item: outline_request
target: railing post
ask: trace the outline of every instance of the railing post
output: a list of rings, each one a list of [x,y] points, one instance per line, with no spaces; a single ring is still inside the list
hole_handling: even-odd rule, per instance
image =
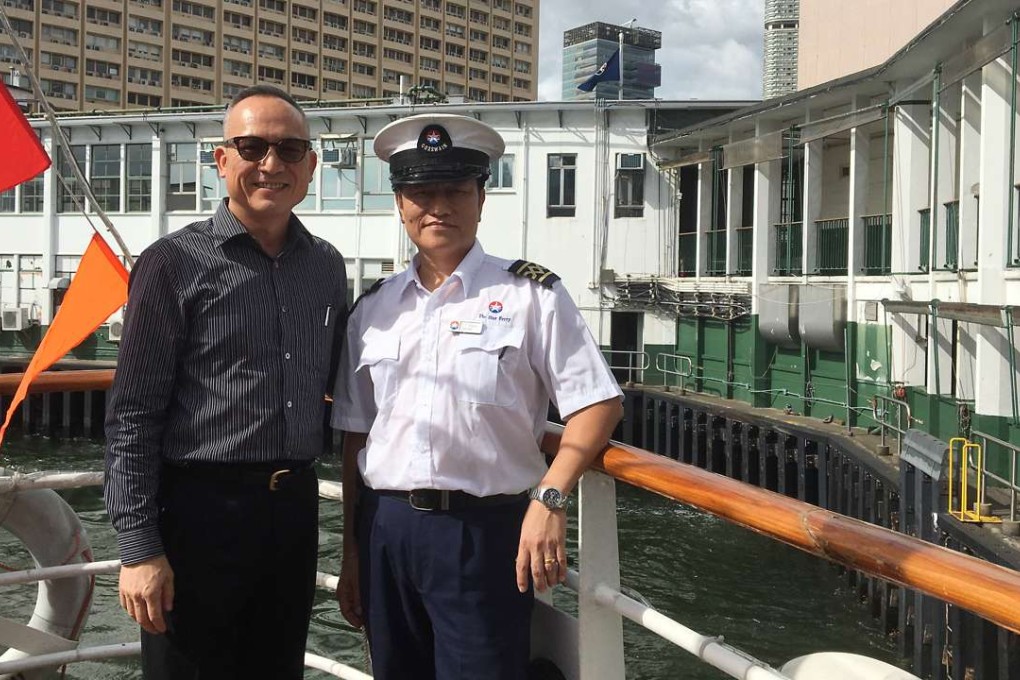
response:
[[[620,615],[598,603],[594,595],[597,585],[604,584],[617,591],[620,586],[615,481],[612,477],[590,470],[584,474],[579,483],[579,497],[578,542],[580,585],[578,597],[579,648],[580,680],[618,680],[625,677],[624,666],[622,619]]]

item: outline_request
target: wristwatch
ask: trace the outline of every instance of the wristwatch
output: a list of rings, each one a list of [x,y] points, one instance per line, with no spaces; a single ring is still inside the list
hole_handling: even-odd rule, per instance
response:
[[[567,502],[567,495],[563,494],[559,489],[551,486],[540,486],[533,489],[529,492],[529,498],[533,500],[538,500],[547,508],[551,510],[555,510],[564,508]]]

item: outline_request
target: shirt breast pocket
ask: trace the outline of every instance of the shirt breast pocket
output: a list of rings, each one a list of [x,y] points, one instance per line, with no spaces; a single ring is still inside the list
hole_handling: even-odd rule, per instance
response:
[[[509,406],[515,401],[514,368],[520,358],[519,353],[524,337],[523,329],[486,327],[481,334],[460,334],[457,339],[457,364],[454,370],[458,387],[457,391],[458,399],[465,402]]]
[[[398,363],[400,355],[400,338],[398,334],[394,333],[373,332],[365,336],[364,345],[356,372],[367,370],[372,380],[374,398],[377,408],[381,408],[391,402],[396,395],[399,386],[398,379]]]

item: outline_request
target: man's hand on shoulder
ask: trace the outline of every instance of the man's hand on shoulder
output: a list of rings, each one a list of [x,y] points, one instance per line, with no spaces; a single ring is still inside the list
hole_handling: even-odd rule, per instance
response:
[[[173,571],[166,557],[162,555],[145,561],[121,567],[119,587],[120,604],[130,616],[146,631],[153,634],[161,634],[166,632],[164,613],[173,610],[174,590],[174,576]]]

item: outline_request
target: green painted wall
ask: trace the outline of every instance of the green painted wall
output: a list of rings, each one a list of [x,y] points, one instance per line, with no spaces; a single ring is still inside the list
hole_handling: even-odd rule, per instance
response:
[[[643,349],[647,354],[649,358],[649,368],[644,371],[644,376],[643,380],[644,384],[652,386],[660,386],[664,384],[665,375],[656,368],[657,357],[661,354],[676,354],[675,349],[673,345],[645,344]],[[674,375],[669,375],[669,385],[678,385],[678,378]],[[663,364],[667,369],[672,369],[673,364],[671,361]]]
[[[48,327],[35,325],[24,331],[12,331],[0,332],[0,360],[16,360],[20,362],[29,360],[37,348]],[[118,344],[108,342],[108,327],[102,326],[89,336],[66,356],[65,359],[115,361],[117,356]]]

